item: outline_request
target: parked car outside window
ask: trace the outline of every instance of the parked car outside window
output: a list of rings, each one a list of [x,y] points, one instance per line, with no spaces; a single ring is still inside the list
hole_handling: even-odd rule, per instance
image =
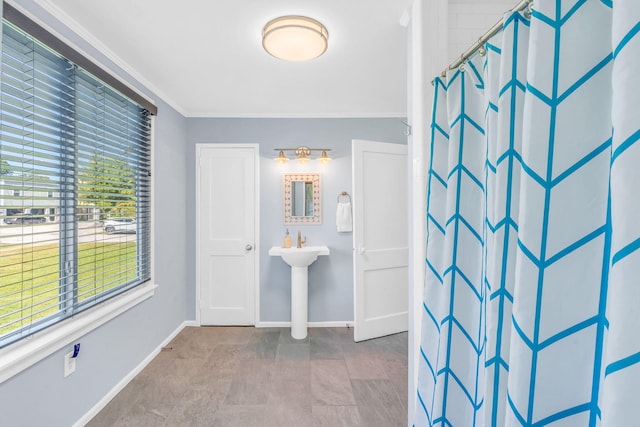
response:
[[[104,231],[109,234],[118,233],[136,233],[137,225],[135,218],[111,218],[104,221]]]
[[[24,213],[17,216],[9,217],[5,218],[4,221],[7,224],[25,224],[42,223],[46,222],[46,218],[42,214],[30,213]]]

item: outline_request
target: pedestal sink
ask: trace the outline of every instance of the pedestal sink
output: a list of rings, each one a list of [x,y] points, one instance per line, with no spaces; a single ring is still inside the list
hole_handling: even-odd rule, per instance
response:
[[[329,255],[330,252],[328,246],[307,246],[300,248],[292,248],[272,247],[269,251],[269,256],[280,256],[291,268],[291,334],[294,339],[304,339],[307,335],[308,311],[308,266],[312,264],[320,255]]]

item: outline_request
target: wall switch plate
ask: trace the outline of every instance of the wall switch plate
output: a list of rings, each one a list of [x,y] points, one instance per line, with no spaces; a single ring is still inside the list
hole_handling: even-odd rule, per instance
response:
[[[66,354],[65,353],[64,360],[64,376],[65,378],[72,374],[76,369],[76,358],[73,357],[74,353],[73,351]]]

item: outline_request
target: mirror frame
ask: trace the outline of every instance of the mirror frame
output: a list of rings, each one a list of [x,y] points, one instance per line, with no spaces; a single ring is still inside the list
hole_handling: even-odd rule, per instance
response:
[[[302,224],[306,225],[317,224],[321,224],[321,182],[319,173],[308,173],[304,174],[283,174],[283,181],[282,185],[283,191],[283,219],[285,225],[294,224]],[[297,181],[313,182],[313,216],[295,216],[291,215],[292,207],[292,199],[291,192],[292,182]]]

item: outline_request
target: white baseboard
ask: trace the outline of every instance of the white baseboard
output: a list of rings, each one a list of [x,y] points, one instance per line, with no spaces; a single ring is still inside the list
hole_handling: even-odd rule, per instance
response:
[[[346,327],[351,328],[355,325],[353,321],[328,321],[326,322],[309,322],[307,326],[313,328],[318,327]]]
[[[351,328],[355,325],[353,321],[327,321],[323,322],[308,322],[308,328],[323,327],[347,327]],[[259,322],[254,326],[257,328],[280,328],[291,327],[291,322]]]
[[[280,328],[289,327],[291,326],[291,322],[257,322],[255,326],[257,328]]]
[[[98,402],[73,425],[73,427],[83,427],[94,417],[131,381],[160,353],[161,349],[174,339],[186,326],[198,326],[195,321],[185,321],[180,325],[155,349],[119,382]]]

